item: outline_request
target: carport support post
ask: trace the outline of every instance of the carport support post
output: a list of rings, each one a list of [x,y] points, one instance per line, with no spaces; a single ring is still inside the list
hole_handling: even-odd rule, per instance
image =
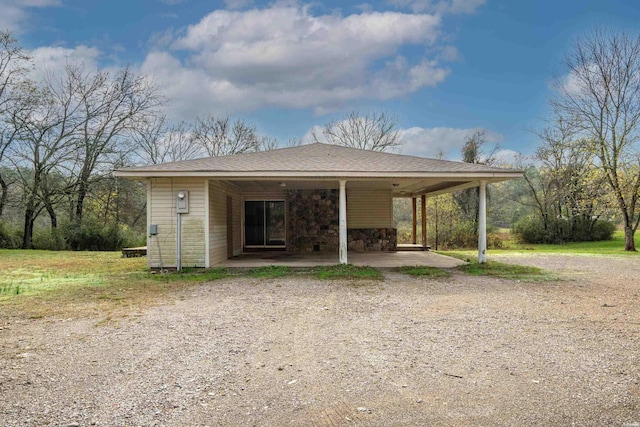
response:
[[[340,180],[339,183],[339,260],[340,264],[347,264],[347,226],[346,203],[346,180]]]
[[[486,243],[487,239],[486,232],[486,181],[481,181],[479,188],[479,208],[478,231],[478,263],[486,263],[486,249],[487,245]]]
[[[424,195],[421,195],[421,216],[422,238],[422,246],[423,250],[426,250],[427,246],[427,241],[426,218],[426,195],[422,194]]]
[[[416,197],[412,197],[412,243],[415,245],[417,242],[417,199]]]

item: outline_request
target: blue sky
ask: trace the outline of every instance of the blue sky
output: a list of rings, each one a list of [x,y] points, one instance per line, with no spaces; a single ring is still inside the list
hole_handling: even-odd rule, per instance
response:
[[[290,137],[304,137],[312,130],[355,109],[361,111],[388,111],[396,116],[405,142],[403,153],[432,157],[441,149],[449,159],[457,159],[466,137],[477,129],[484,129],[489,141],[499,143],[506,159],[515,151],[530,155],[538,141],[530,131],[543,126],[552,78],[562,75],[561,60],[576,38],[600,25],[639,34],[640,30],[640,4],[630,0],[585,1],[577,0],[496,1],[492,0],[393,0],[344,2],[329,0],[307,2],[292,0],[277,1],[239,0],[209,1],[189,0],[0,0],[0,28],[9,29],[32,55],[36,64],[54,70],[68,61],[80,60],[93,67],[114,68],[129,65],[139,72],[153,75],[168,99],[167,115],[175,121],[210,112],[244,118],[256,124],[261,132],[285,141]]]

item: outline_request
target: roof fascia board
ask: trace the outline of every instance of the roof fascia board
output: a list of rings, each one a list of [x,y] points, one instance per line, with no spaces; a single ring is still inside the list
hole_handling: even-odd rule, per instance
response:
[[[472,188],[478,187],[480,185],[480,181],[475,181],[473,182],[468,182],[459,185],[437,190],[432,192],[425,192],[427,191],[420,192],[416,192],[412,193],[413,198],[418,195],[425,195],[430,197],[450,193],[456,191]],[[498,182],[497,180],[492,182]]]
[[[217,178],[227,180],[254,180],[313,179],[317,180],[354,179],[361,179],[384,178],[388,179],[411,178],[456,178],[465,177],[465,180],[472,179],[489,179],[493,178],[504,179],[523,177],[523,173],[519,171],[498,171],[476,172],[463,171],[447,172],[319,172],[315,171],[285,172],[275,172],[271,171],[265,172],[215,172],[193,171],[134,171],[116,170],[113,175],[126,178],[196,177]]]

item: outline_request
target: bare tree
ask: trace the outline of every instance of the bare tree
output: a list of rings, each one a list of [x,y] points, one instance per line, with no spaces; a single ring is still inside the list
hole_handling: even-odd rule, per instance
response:
[[[0,31],[0,114],[3,110],[3,104],[7,101],[9,92],[14,84],[22,77],[27,70],[27,66],[30,60],[29,56],[25,53],[22,47],[18,43],[16,39],[12,37],[10,33],[5,31]]]
[[[262,142],[258,134],[255,126],[241,119],[237,119],[232,122],[229,116],[222,117],[218,117],[213,114],[209,114],[204,117],[197,117],[192,131],[194,140],[205,149],[209,156],[215,157],[248,152],[260,151]]]
[[[53,197],[64,190],[56,186],[56,190],[50,185],[57,176],[62,175],[63,165],[71,161],[75,147],[73,136],[81,124],[76,115],[79,105],[73,102],[70,94],[66,91],[55,92],[45,89],[30,88],[25,90],[25,95],[18,101],[11,104],[11,110],[8,116],[8,123],[14,131],[14,140],[10,148],[10,158],[14,168],[18,173],[23,195],[24,219],[24,228],[22,248],[27,249],[32,248],[33,231],[35,220],[43,209],[47,209],[51,217],[52,226],[56,225],[57,221],[54,210],[49,208],[54,204]]]
[[[274,150],[278,148],[279,148],[279,141],[277,138],[264,135],[259,137],[260,145],[259,143],[258,151],[267,151]]]
[[[540,143],[534,156],[535,162],[538,166],[527,168],[524,176],[526,184],[530,191],[526,196],[530,198],[531,206],[535,207],[542,226],[540,231],[543,233],[545,242],[551,243],[593,239],[596,223],[602,215],[610,212],[610,191],[605,181],[604,174],[597,164],[597,157],[592,151],[584,148],[592,144],[588,141],[576,139],[575,124],[558,118],[537,134]]]
[[[499,148],[497,144],[487,153],[484,149],[486,143],[486,139],[484,130],[476,130],[473,134],[467,137],[464,145],[461,151],[462,155],[462,160],[467,163],[484,164],[490,165],[494,163],[495,159],[495,154]],[[458,205],[464,218],[472,223],[477,224],[479,217],[479,187],[459,191],[453,194],[454,200]]]
[[[302,139],[303,138],[292,136],[290,137],[289,137],[285,145],[287,146],[285,147],[294,147],[301,146],[303,142]]]
[[[157,164],[197,158],[205,155],[204,150],[201,145],[197,144],[187,123],[183,122],[176,124],[169,125],[164,115],[150,117],[142,123],[136,131],[131,134],[131,138],[133,139],[137,158],[144,164]]]
[[[27,69],[30,59],[16,40],[11,34],[5,31],[0,31],[0,216],[1,218],[8,198],[9,188],[9,183],[2,172],[2,167],[6,162],[5,155],[10,145],[15,139],[15,130],[4,122],[7,104],[14,98],[11,94],[15,87],[19,86],[22,78]]]
[[[363,115],[356,111],[352,111],[341,120],[332,121],[325,125],[320,136],[313,130],[312,137],[315,142],[326,142],[331,144],[374,151],[390,151],[400,146],[402,142],[399,135],[399,131],[396,129],[397,123],[395,118],[387,113],[383,112],[377,113],[368,113]]]
[[[92,182],[99,176],[95,172],[106,163],[105,172],[110,171],[113,157],[120,157],[126,149],[126,136],[138,128],[147,116],[155,114],[155,110],[162,102],[153,83],[145,76],[137,76],[127,68],[116,72],[113,76],[107,71],[86,72],[82,66],[68,66],[57,90],[68,91],[79,107],[77,114],[81,123],[74,138],[76,142],[76,156],[74,168],[75,182],[74,188],[75,208],[71,215],[77,224],[82,222],[84,202]]]
[[[640,137],[640,36],[633,36],[623,32],[619,33],[598,29],[588,36],[577,40],[572,49],[566,56],[564,64],[568,76],[556,79],[557,96],[550,102],[556,114],[576,124],[576,129],[582,140],[587,141],[592,145],[584,148],[595,150],[607,181],[613,192],[623,221],[625,237],[625,251],[635,251],[634,236],[640,222],[640,148],[638,144]]]

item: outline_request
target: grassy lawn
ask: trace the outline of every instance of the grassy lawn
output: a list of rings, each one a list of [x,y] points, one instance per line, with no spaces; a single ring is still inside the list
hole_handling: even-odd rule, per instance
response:
[[[356,266],[349,264],[340,265],[323,266],[312,268],[310,271],[316,278],[326,280],[337,279],[356,280],[354,279],[382,280],[384,275],[378,270],[368,266]]]
[[[146,258],[121,258],[120,252],[56,252],[42,251],[0,250],[0,314],[6,316],[17,315],[30,317],[83,315],[88,314],[107,315],[128,313],[133,308],[154,305],[164,300],[170,293],[194,283],[229,276],[225,269],[214,269],[203,271],[186,271],[168,275],[152,274],[146,269]]]
[[[347,265],[326,266],[308,269],[293,270],[282,266],[271,266],[245,270],[209,269],[185,269],[182,273],[153,274],[146,269],[146,258],[121,258],[120,252],[56,252],[44,251],[0,250],[0,316],[16,315],[29,317],[58,316],[90,314],[98,315],[125,314],[135,309],[158,304],[175,295],[175,291],[186,288],[194,284],[234,276],[240,276],[267,279],[293,274],[324,279],[350,280],[355,279],[380,280],[384,277],[376,268]],[[624,237],[619,231],[611,241],[574,243],[561,245],[519,245],[511,242],[508,249],[490,250],[491,254],[507,255],[512,254],[547,253],[639,256],[639,252],[631,253],[623,251]],[[480,274],[520,280],[552,280],[551,274],[542,270],[493,262],[480,266],[474,262],[477,258],[477,250],[462,251],[446,251],[441,253],[472,262],[459,269],[469,274]],[[401,272],[412,275],[442,277],[450,273],[441,270],[418,266],[402,268]],[[640,233],[636,237],[636,244],[640,249]]]
[[[249,277],[261,279],[270,279],[293,274],[323,279],[366,280],[379,280],[383,277],[380,271],[370,267],[358,267],[351,265],[322,267],[293,270],[284,266],[271,266],[249,269],[185,269],[181,272],[173,272],[166,274],[154,274],[146,268],[146,258],[122,258],[120,252],[64,252],[9,250],[0,250],[0,319],[4,316],[15,316],[37,318],[48,316],[70,317],[87,315],[112,316],[128,315],[138,309],[156,305],[175,297],[175,292],[203,282],[232,277]]]
[[[490,249],[490,253],[504,255],[512,254],[543,253],[573,254],[580,255],[588,254],[595,255],[603,255],[640,256],[640,252],[632,252],[624,251],[624,234],[620,231],[616,231],[612,240],[595,242],[579,242],[556,245],[544,244],[521,244],[511,241],[507,241],[504,249]],[[449,251],[438,251],[445,255],[454,256],[466,260],[470,260],[477,259],[477,250],[453,250]],[[635,238],[636,247],[640,250],[640,233],[636,233]]]
[[[400,273],[407,274],[413,276],[425,277],[432,278],[437,278],[450,277],[451,273],[447,271],[440,268],[433,267],[427,266],[404,266],[397,269]]]
[[[489,276],[528,282],[541,282],[559,280],[558,276],[548,271],[536,267],[510,264],[492,261],[483,264],[479,264],[475,261],[468,264],[459,266],[458,270],[462,271],[468,274],[479,276]]]

